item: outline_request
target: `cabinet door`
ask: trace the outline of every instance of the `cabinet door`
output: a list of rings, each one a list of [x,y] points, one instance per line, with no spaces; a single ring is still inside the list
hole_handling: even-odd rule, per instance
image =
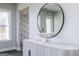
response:
[[[28,56],[29,44],[29,42],[23,42],[23,56]]]
[[[43,46],[39,44],[35,44],[37,45],[36,48],[36,56],[44,56],[44,51],[45,53]]]
[[[30,43],[32,42],[26,42],[28,43],[24,43],[23,50],[23,56],[36,56],[36,44]]]
[[[28,44],[30,45],[29,48],[30,52],[30,56],[36,56],[36,53],[37,45],[33,43]],[[28,54],[29,56],[29,52],[28,50]]]
[[[36,56],[48,56],[48,50],[47,46],[42,45],[38,44],[35,45],[37,45],[36,48]]]

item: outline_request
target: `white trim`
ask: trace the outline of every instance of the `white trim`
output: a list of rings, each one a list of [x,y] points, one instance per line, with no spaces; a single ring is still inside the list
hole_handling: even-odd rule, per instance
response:
[[[19,47],[15,49],[18,51],[20,51],[20,47]]]
[[[20,25],[19,27],[20,19],[19,21],[20,17],[19,19],[20,15],[19,17],[19,11],[17,9],[16,13],[17,11],[17,50],[20,50],[20,45],[19,34],[20,31],[19,30]]]

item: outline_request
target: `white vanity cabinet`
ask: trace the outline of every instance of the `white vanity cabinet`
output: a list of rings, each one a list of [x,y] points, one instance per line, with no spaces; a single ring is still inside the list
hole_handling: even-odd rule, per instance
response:
[[[33,42],[27,41],[26,40],[23,44],[23,56],[52,56],[56,55],[54,56],[58,55],[58,54],[57,50],[58,51],[57,49],[54,49],[50,47],[43,45],[38,43],[38,44]],[[59,54],[60,56],[61,54],[62,53]],[[61,51],[59,51],[59,52],[60,52]]]
[[[45,51],[46,47],[45,46],[43,47],[38,44],[36,44],[32,42],[24,42],[23,45],[23,56],[42,56],[48,53],[44,53],[47,52]],[[42,51],[43,53],[41,53]]]
[[[78,47],[72,47],[68,45],[67,47],[63,44],[62,43],[60,47],[60,44],[56,44],[58,45],[54,44],[52,45],[51,43],[51,45],[47,43],[43,43],[41,42],[28,40],[24,40],[23,43],[23,56],[74,56],[74,55],[78,56],[79,54],[79,49],[76,48]],[[72,50],[72,48],[73,48],[73,49]]]

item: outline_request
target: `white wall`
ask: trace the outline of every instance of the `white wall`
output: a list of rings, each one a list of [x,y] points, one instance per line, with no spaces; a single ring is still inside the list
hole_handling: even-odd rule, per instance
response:
[[[65,17],[65,20],[64,18],[65,22],[64,26],[61,32],[55,37],[50,38],[50,42],[63,42],[72,43],[78,45],[79,45],[78,42],[79,44],[79,4],[77,4],[71,3],[73,4],[69,3],[70,4],[66,3],[62,3],[64,4],[59,4],[63,9]],[[31,3],[33,4],[18,4],[18,10],[21,10],[22,8],[29,7],[29,36],[30,34],[29,38],[32,40],[36,40],[40,39],[39,34],[38,36],[39,32],[37,25],[37,16],[39,11],[41,7],[42,6],[45,4],[35,4]]]

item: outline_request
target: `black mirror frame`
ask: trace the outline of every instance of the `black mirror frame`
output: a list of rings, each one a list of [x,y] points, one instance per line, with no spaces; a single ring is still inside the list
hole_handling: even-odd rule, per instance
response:
[[[62,26],[61,27],[59,31],[54,35],[50,37],[47,38],[49,38],[57,36],[61,31],[64,25],[64,13],[62,8],[59,4],[55,3],[52,4],[57,4],[60,9],[61,9],[63,16]],[[40,13],[42,9],[45,5],[50,4],[48,3],[47,3],[43,5],[40,10],[37,17],[37,26],[40,33],[42,33],[40,29],[38,24],[38,20]]]

